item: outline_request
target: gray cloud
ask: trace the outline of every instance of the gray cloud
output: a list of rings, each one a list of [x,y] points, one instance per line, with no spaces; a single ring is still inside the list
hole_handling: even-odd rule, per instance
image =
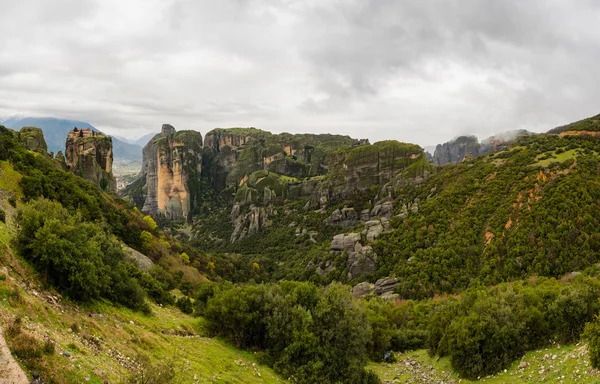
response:
[[[448,140],[459,134],[472,133],[482,138],[501,131],[522,128],[540,131],[600,112],[594,102],[600,98],[596,80],[600,80],[600,31],[596,26],[600,18],[600,4],[591,0],[552,2],[544,0],[518,1],[457,0],[403,1],[371,0],[167,0],[26,0],[18,2],[0,1],[0,114],[47,115],[86,120],[103,130],[116,135],[134,137],[157,129],[165,121],[181,129],[196,129],[204,133],[217,126],[255,126],[274,131],[340,133],[377,140],[392,138],[426,145]]]

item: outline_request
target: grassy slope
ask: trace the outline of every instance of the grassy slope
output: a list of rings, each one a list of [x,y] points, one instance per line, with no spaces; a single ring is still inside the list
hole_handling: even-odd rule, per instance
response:
[[[485,377],[478,381],[495,384],[514,383],[575,383],[580,384],[600,382],[600,371],[594,369],[589,366],[586,346],[578,344],[543,349],[528,353],[519,361],[512,364],[510,368],[505,371],[492,376]],[[414,383],[448,382],[454,378],[455,382],[472,383],[473,381],[462,379],[452,370],[449,358],[430,358],[425,350],[420,350],[397,355],[397,362],[392,364],[371,364],[369,368],[379,375],[384,383],[397,380],[401,383],[409,382]],[[519,368],[522,361],[529,365],[524,368]]]
[[[54,372],[54,380],[61,383],[82,382],[89,377],[91,383],[120,382],[127,376],[135,358],[139,355],[147,356],[155,363],[173,360],[177,374],[175,383],[272,383],[283,382],[269,369],[259,366],[255,370],[252,364],[257,362],[251,353],[240,351],[219,340],[202,336],[201,320],[185,315],[173,308],[161,308],[152,304],[153,316],[147,316],[122,308],[117,308],[105,303],[98,303],[91,306],[82,307],[60,300],[55,303],[49,296],[58,297],[55,293],[45,291],[31,282],[30,271],[15,264],[16,259],[6,247],[0,250],[0,265],[8,265],[9,274],[0,273],[0,295],[0,327],[5,328],[16,316],[22,316],[24,327],[41,341],[46,335],[56,344],[56,353],[43,359],[42,368],[25,365],[26,371]],[[30,276],[22,279],[21,275]]]
[[[9,246],[10,237],[14,231],[11,217],[15,211],[5,199],[12,194],[21,195],[18,185],[19,175],[3,161],[0,165],[0,207],[7,212],[7,224],[0,223],[0,328],[5,329],[17,316],[22,317],[25,331],[41,341],[47,337],[55,343],[57,353],[43,358],[37,367],[21,362],[28,374],[39,372],[52,372],[54,382],[65,383],[79,382],[102,383],[104,379],[111,383],[120,382],[127,377],[136,357],[140,355],[149,357],[153,363],[173,360],[176,370],[176,383],[275,383],[284,382],[269,369],[258,365],[253,355],[236,349],[219,340],[203,336],[202,320],[185,315],[175,308],[162,308],[152,304],[153,316],[147,316],[122,308],[117,308],[107,303],[99,303],[89,306],[80,306],[61,300],[57,293],[46,291],[38,285],[35,273],[12,252]],[[15,346],[8,340],[11,350]]]

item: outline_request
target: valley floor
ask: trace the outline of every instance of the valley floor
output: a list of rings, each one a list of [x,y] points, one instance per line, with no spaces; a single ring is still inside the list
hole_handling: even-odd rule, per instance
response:
[[[396,355],[397,362],[390,364],[372,364],[368,367],[375,372],[381,379],[383,383],[471,383],[475,382],[480,383],[505,384],[514,383],[560,383],[571,384],[600,383],[600,371],[590,368],[587,347],[583,344],[563,346],[556,346],[528,353],[519,361],[513,363],[509,369],[495,375],[484,377],[476,381],[461,379],[453,372],[448,358],[429,357],[425,349]]]

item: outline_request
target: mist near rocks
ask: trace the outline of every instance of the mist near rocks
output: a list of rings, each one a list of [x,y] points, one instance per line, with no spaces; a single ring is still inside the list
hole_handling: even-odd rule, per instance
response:
[[[115,0],[28,0],[3,4],[0,20],[0,115],[50,116],[87,121],[108,134],[135,139],[169,122],[179,129],[194,129],[205,133],[215,127],[252,126],[276,132],[338,133],[371,140],[394,139],[430,146],[469,133],[482,140],[498,132],[520,129],[539,132],[598,113],[599,88],[592,86],[599,78],[600,30],[594,27],[600,16],[600,4],[587,0],[563,2],[505,0],[501,2],[447,0],[387,2],[376,0],[299,1]]]

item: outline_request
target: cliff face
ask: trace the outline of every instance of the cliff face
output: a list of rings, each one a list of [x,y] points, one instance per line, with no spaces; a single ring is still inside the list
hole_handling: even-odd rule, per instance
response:
[[[81,177],[98,185],[101,189],[113,192],[116,192],[116,182],[112,170],[113,159],[112,142],[111,138],[102,134],[88,130],[83,130],[71,131],[67,137],[66,146],[66,163],[72,172]]]
[[[369,145],[361,145],[349,150],[339,151],[331,156],[328,166],[329,173],[327,177],[332,194],[347,194],[357,191],[369,189],[373,186],[383,186],[401,174],[409,170],[414,170],[414,176],[425,171],[421,166],[427,166],[426,156],[422,148],[417,145],[392,141],[384,141]]]
[[[496,152],[506,149],[513,141],[520,137],[525,136],[532,135],[532,133],[526,130],[514,130],[501,133],[490,137],[486,139],[481,142],[480,155]]]
[[[308,177],[322,175],[327,172],[327,156],[339,148],[352,145],[355,140],[347,136],[334,135],[292,134],[284,133],[276,135],[268,132],[253,128],[233,128],[229,129],[216,129],[206,134],[204,153],[204,172],[218,193],[228,188],[233,193],[255,172],[264,170],[291,178],[300,179]]]
[[[478,156],[500,151],[505,149],[518,138],[523,136],[532,135],[532,133],[525,130],[514,130],[501,133],[490,137],[480,142],[475,136],[462,136],[446,143],[437,145],[433,156],[429,156],[429,160],[436,165],[442,166],[448,164],[456,164],[461,162],[466,158],[473,158]]]
[[[474,136],[462,136],[443,144],[438,144],[436,147],[432,162],[436,165],[442,166],[448,164],[456,164],[462,162],[469,153],[473,157],[479,156],[480,146],[478,139]]]
[[[164,124],[161,134],[155,136],[143,149],[142,182],[145,182],[145,197],[142,210],[151,215],[175,221],[187,220],[190,213],[200,205],[200,183],[202,156],[202,137],[200,133],[193,131],[184,131],[176,132],[172,125]]]
[[[23,146],[28,149],[34,151],[41,153],[46,154],[48,148],[44,137],[43,132],[40,128],[32,127],[23,127],[19,132],[19,139]]]

